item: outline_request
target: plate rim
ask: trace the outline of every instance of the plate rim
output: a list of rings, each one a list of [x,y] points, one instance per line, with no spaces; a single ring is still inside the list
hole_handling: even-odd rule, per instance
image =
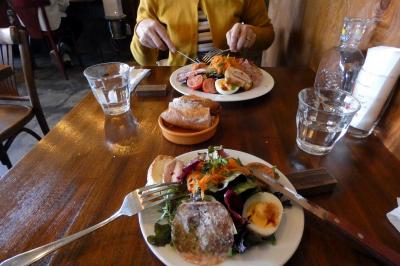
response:
[[[174,71],[170,76],[169,81],[174,90],[175,90],[182,94],[187,95],[196,95],[201,97],[210,99],[214,101],[221,102],[231,102],[244,101],[257,98],[262,96],[270,92],[273,88],[275,84],[275,81],[271,74],[263,69],[258,67],[262,73],[263,79],[268,79],[271,83],[267,86],[257,86],[248,91],[233,94],[229,95],[216,94],[206,93],[199,91],[192,91],[198,93],[190,93],[191,91],[185,88],[181,88],[179,83],[176,79],[179,72],[187,68],[189,69],[194,64],[189,64],[191,65],[186,65],[179,68]],[[254,94],[252,93],[253,91],[259,89],[260,91]],[[201,95],[197,94],[201,93]],[[244,96],[241,94],[245,94]]]
[[[161,261],[165,265],[171,265],[169,261],[156,250],[157,247],[153,246],[149,243],[147,241],[144,230],[142,213],[139,211],[138,217],[138,221],[142,236],[144,241],[155,257]],[[300,236],[295,243],[295,248],[289,252],[287,258],[282,262],[282,266],[291,258],[298,248],[301,242],[304,232],[305,219],[304,216],[304,210],[299,206],[293,205],[299,208],[301,214],[299,224],[300,225],[299,230]],[[224,148],[224,151],[229,154],[231,152],[239,154],[243,156],[248,156],[256,158],[272,168],[272,164],[259,157],[246,152],[241,151],[232,149]],[[204,152],[208,149],[199,149],[191,151],[175,156],[177,158],[187,156],[192,153]],[[296,192],[296,190],[290,181],[280,170],[276,168],[277,173],[282,177],[286,179],[288,183],[288,187]],[[182,258],[182,262],[189,263]],[[194,265],[196,264],[191,264]]]

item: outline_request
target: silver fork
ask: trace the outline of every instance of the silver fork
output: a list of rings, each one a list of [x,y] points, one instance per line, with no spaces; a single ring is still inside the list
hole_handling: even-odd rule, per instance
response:
[[[174,188],[178,188],[182,183],[171,183],[159,184],[143,187],[135,190],[126,195],[120,209],[108,218],[101,222],[88,228],[69,236],[17,255],[0,263],[0,266],[23,265],[28,265],[36,261],[50,253],[75,240],[95,230],[100,228],[121,216],[132,216],[143,210],[160,204],[166,201],[184,197],[188,193],[175,193],[177,192],[170,189]]]
[[[230,51],[230,49],[220,50],[222,49],[214,48],[209,51],[202,57],[202,61],[208,64],[209,63],[210,63],[213,57],[217,55],[221,55],[229,51]]]

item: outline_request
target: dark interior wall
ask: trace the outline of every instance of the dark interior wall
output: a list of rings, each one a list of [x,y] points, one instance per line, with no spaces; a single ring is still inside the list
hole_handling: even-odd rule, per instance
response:
[[[123,10],[124,12],[127,16],[127,20],[133,29],[135,25],[136,21],[137,10],[139,2],[139,0],[122,0]]]
[[[131,36],[127,36],[126,39],[118,40],[112,40],[109,28],[108,21],[105,19],[103,5],[101,0],[94,0],[96,1],[82,2],[71,2],[67,12],[70,19],[82,25],[81,30],[82,31],[78,40],[79,49],[82,53],[92,57],[96,57],[97,61],[106,61],[117,60],[124,61],[132,59],[129,48]],[[124,13],[127,15],[127,21],[130,25],[135,20],[137,7],[133,8],[134,9],[128,8],[128,2],[132,1],[135,2],[135,0],[122,0]]]

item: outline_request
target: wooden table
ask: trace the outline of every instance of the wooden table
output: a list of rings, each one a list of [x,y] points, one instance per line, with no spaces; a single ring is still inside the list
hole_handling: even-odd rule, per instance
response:
[[[0,80],[4,79],[8,77],[12,74],[12,68],[8,65],[0,64]]]
[[[177,155],[214,144],[222,144],[226,147],[251,153],[274,164],[285,173],[311,168],[326,167],[339,181],[334,193],[311,197],[315,202],[344,218],[400,253],[400,234],[387,220],[386,213],[396,207],[396,198],[400,191],[400,163],[374,136],[361,140],[344,137],[329,155],[319,157],[306,154],[298,149],[295,142],[295,117],[297,106],[297,92],[304,87],[312,85],[314,74],[308,70],[274,68],[266,70],[276,79],[275,88],[267,95],[247,102],[224,103],[222,118],[216,134],[210,141],[194,146],[181,146],[170,143],[163,138],[156,122],[158,115],[166,108],[169,101],[179,94],[169,87],[169,96],[156,98],[132,98],[133,115],[137,118],[138,127],[134,127],[134,121],[128,126],[122,123],[123,118],[105,119],[101,110],[91,93],[57,124],[55,128],[0,181],[0,260],[81,230],[106,218],[119,207],[125,194],[145,184],[147,168],[157,154]],[[141,235],[137,217],[124,217],[42,259],[40,265],[161,265],[160,261],[148,249]],[[298,249],[287,264],[291,265],[374,265],[379,264],[345,238],[326,225],[306,214],[304,235]],[[151,84],[169,84],[168,79],[173,68],[163,67],[154,70],[144,83]]]

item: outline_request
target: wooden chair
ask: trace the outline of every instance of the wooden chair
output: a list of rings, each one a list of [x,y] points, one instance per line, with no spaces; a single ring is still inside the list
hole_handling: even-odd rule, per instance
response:
[[[65,66],[60,53],[60,50],[55,41],[54,33],[51,29],[46,11],[45,6],[51,3],[47,0],[38,0],[34,1],[28,0],[13,0],[12,3],[12,7],[23,23],[24,23],[30,37],[34,39],[40,39],[45,40],[50,48],[50,55],[53,62],[57,67],[60,71],[65,79],[68,80],[68,76],[65,69]],[[39,21],[39,17],[38,12],[40,9],[44,22],[44,30],[42,30]]]
[[[7,78],[0,81],[0,161],[9,168],[13,167],[7,153],[7,151],[15,138],[21,132],[27,132],[40,141],[41,137],[36,133],[25,126],[35,115],[44,135],[49,132],[49,128],[44,116],[36,90],[29,51],[28,41],[26,32],[14,26],[7,28],[0,28],[0,63],[10,65],[14,73]],[[18,46],[20,54],[22,68],[22,72],[25,83],[26,95],[21,94],[17,87],[14,64],[13,50],[13,46]]]

